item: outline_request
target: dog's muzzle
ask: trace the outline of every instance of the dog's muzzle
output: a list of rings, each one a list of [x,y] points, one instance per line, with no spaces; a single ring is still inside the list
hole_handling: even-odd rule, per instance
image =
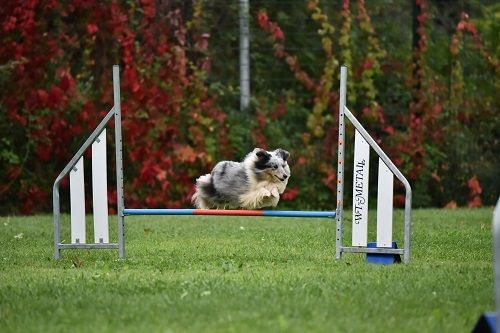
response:
[[[276,175],[275,176],[276,178],[283,182],[284,181],[288,178],[288,175],[284,175],[283,178],[281,178]]]

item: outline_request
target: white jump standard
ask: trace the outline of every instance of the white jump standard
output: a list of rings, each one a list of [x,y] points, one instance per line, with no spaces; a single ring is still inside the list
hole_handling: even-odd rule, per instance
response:
[[[295,218],[336,218],[336,258],[340,259],[343,253],[366,253],[370,262],[389,263],[393,261],[387,259],[402,255],[405,263],[409,263],[410,257],[411,206],[411,187],[406,179],[348,109],[345,105],[347,70],[345,66],[341,66],[339,115],[337,207],[335,211],[292,211],[270,210],[214,210],[192,209],[154,209],[124,208],[122,142],[119,67],[113,65],[113,81],[114,105],[55,180],[53,190],[54,236],[54,257],[59,260],[62,249],[118,249],[119,257],[125,259],[125,216],[136,215],[202,215],[280,217]],[[343,246],[343,229],[345,137],[345,115],[355,128],[353,195],[353,210],[352,247]],[[117,218],[118,232],[117,243],[109,243],[106,149],[106,126],[112,118],[115,122],[115,153],[117,188]],[[370,147],[379,155],[377,211],[377,242],[368,243],[368,221],[367,217],[368,205],[368,176]],[[392,239],[393,209],[392,201],[393,195],[393,176],[403,183],[406,191],[404,222],[404,242],[402,249],[397,249]],[[92,145],[92,184],[94,227],[94,243],[86,242],[84,179],[84,169],[83,154]],[[70,181],[71,229],[71,243],[61,243],[61,222],[59,188],[62,179],[69,175]]]
[[[125,258],[125,235],[123,210],[124,206],[123,183],[122,147],[120,90],[119,67],[115,65],[113,69],[113,83],[114,105],[59,175],[56,179],[53,186],[54,243],[55,248],[54,257],[59,260],[61,249],[118,249],[120,258]],[[108,228],[107,180],[105,168],[95,168],[95,165],[104,166],[106,158],[106,135],[105,127],[113,117],[115,122],[115,142],[116,164],[118,243],[109,243],[108,233],[101,233],[100,231]],[[95,242],[87,245],[85,231],[85,202],[84,193],[83,154],[92,144],[92,173],[98,172],[100,176],[93,176],[93,191],[94,201],[94,226]],[[59,189],[60,183],[70,172],[71,236],[71,244],[61,243],[61,230]],[[98,148],[94,145],[102,145]]]
[[[403,255],[403,262],[408,263],[410,259],[410,244],[411,222],[412,218],[411,211],[412,194],[410,185],[408,181],[349,110],[346,105],[347,68],[342,65],[340,77],[339,120],[337,184],[336,235],[336,258],[340,260],[342,253],[360,253],[390,255]],[[355,135],[353,189],[352,247],[343,247],[343,209],[345,142],[345,115],[355,127]],[[377,217],[377,240],[376,245],[367,243],[368,178],[369,158],[369,150],[370,146],[378,154],[379,158]],[[393,174],[403,183],[405,190],[404,239],[403,249],[395,249],[392,240],[392,222],[393,204],[392,200],[393,188]]]

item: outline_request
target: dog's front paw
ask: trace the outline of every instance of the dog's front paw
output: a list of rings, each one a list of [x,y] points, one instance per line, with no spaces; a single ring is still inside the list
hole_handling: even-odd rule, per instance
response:
[[[279,194],[280,194],[278,189],[279,188],[275,187],[271,189],[271,193],[273,197],[278,198],[279,198]]]
[[[269,189],[263,188],[261,190],[261,194],[264,198],[271,197],[272,195],[271,191],[267,190]]]

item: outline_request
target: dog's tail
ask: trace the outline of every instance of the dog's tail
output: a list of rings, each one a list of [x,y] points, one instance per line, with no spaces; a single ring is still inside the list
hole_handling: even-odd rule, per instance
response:
[[[207,174],[199,177],[196,181],[196,190],[192,197],[192,202],[196,208],[203,209],[209,209],[212,207],[209,203],[208,198],[213,197],[216,192],[211,174]]]

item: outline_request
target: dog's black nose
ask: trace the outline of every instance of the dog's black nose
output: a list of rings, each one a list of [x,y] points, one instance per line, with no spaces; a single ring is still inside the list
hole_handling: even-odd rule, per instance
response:
[[[288,177],[288,175],[285,175],[283,177],[285,181]]]

